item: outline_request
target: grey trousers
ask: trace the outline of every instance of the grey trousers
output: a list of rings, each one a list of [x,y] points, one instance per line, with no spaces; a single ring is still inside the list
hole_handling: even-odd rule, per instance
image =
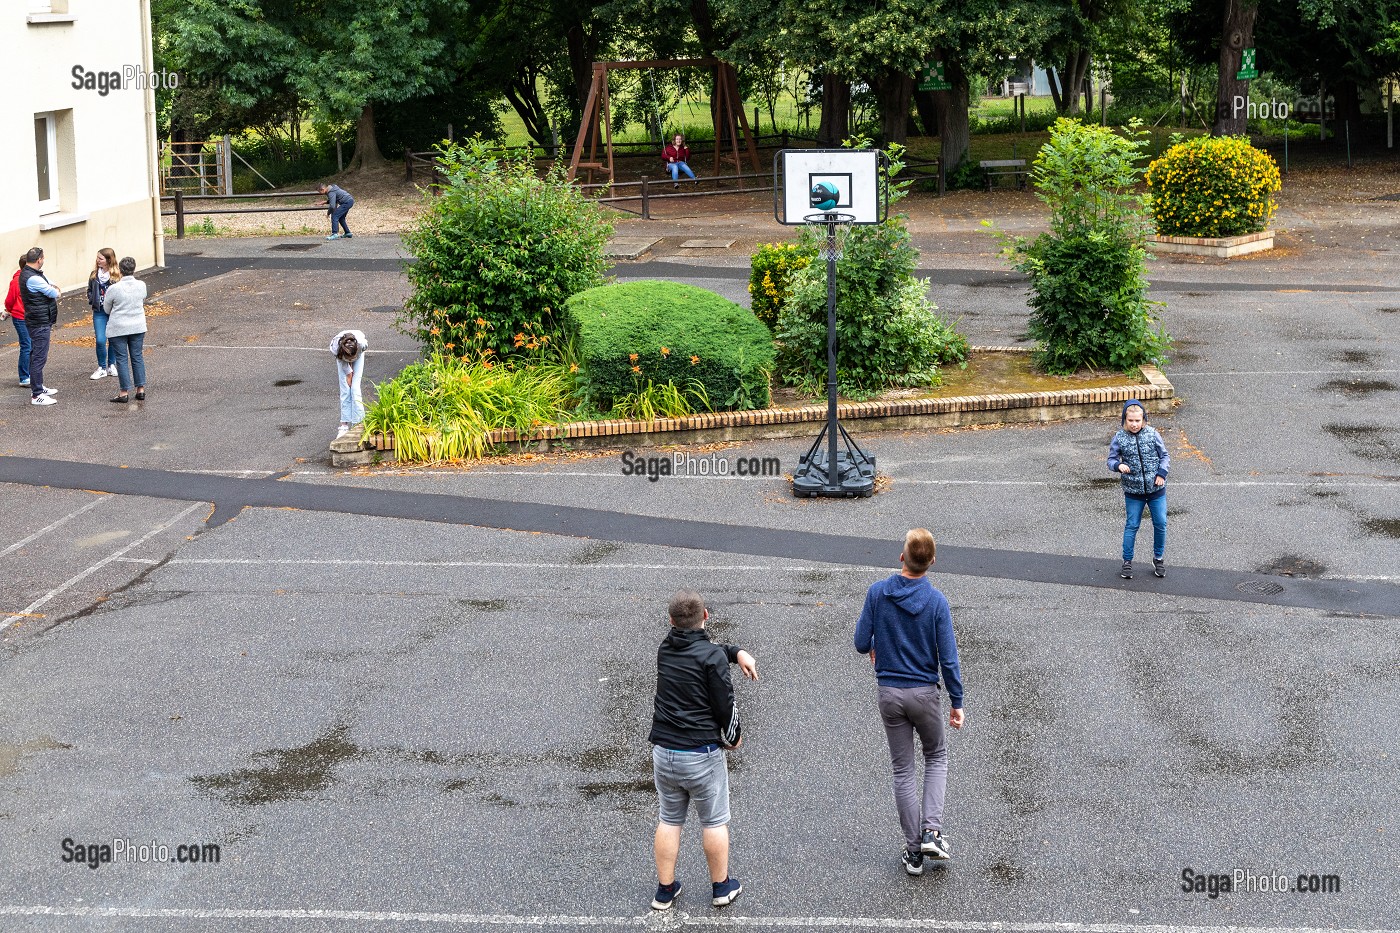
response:
[[[880,686],[878,690],[878,704],[890,748],[893,770],[893,788],[901,825],[908,851],[919,851],[923,830],[941,830],[946,786],[948,758],[944,723],[941,714],[940,687],[899,688]],[[922,747],[924,760],[924,785],[921,803],[915,771],[914,735],[917,731]]]

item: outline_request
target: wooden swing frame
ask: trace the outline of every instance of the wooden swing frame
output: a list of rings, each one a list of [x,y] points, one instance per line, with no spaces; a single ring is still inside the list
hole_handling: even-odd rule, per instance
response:
[[[759,172],[758,151],[738,93],[737,74],[731,64],[712,58],[691,59],[593,62],[592,79],[577,138],[573,150],[567,179],[574,181],[580,169],[586,170],[588,182],[592,183],[594,170],[605,174],[609,184],[615,181],[615,169],[608,81],[608,72],[616,70],[666,69],[695,67],[713,69],[715,94],[711,109],[714,117],[714,166],[716,175],[720,174],[721,158],[732,158],[736,173],[741,171],[742,157],[739,138],[741,134],[754,174]],[[728,126],[732,154],[723,154],[720,126]],[[604,161],[597,159],[601,134],[604,145]],[[587,162],[583,159],[585,147],[588,151]],[[737,121],[738,132],[733,132]]]

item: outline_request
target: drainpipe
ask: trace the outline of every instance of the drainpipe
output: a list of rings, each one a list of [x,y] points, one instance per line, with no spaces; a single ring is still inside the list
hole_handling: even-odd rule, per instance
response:
[[[144,94],[148,182],[153,220],[153,252],[155,265],[162,268],[165,264],[163,221],[161,214],[158,144],[156,127],[155,96],[150,76],[154,69],[154,63],[152,43],[153,24],[150,0],[140,0],[140,23],[142,38],[142,65],[148,77]]]

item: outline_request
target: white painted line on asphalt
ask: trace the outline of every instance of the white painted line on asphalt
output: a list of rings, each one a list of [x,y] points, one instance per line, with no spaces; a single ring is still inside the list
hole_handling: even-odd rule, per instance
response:
[[[0,558],[20,549],[47,533],[56,529],[71,520],[91,509],[103,501],[110,499],[111,495],[102,495],[67,515],[38,531],[0,551]]]
[[[258,920],[332,920],[361,923],[413,922],[487,926],[571,926],[588,927],[651,926],[663,919],[659,914],[621,916],[520,915],[330,909],[182,908],[93,907],[33,905],[0,905],[0,916],[44,916],[192,920],[225,919]],[[1118,923],[955,921],[931,918],[799,917],[755,917],[705,914],[693,915],[677,910],[664,918],[666,926],[741,927],[826,927],[864,929],[918,929],[963,931],[981,933],[1396,933],[1392,930],[1345,928],[1216,926]]]
[[[154,528],[139,539],[97,562],[44,595],[16,614],[10,616],[0,623],[0,631],[32,613],[45,604],[104,567],[122,558],[125,554],[166,530],[178,521],[201,507],[207,507],[205,503],[196,502],[163,524]]]
[[[188,344],[181,344],[159,345],[160,350],[190,349],[237,351],[255,350],[260,351],[287,351],[310,352],[325,354],[329,352],[327,347],[277,346],[248,346]],[[363,352],[367,354],[419,354],[419,349],[370,349]]]
[[[1245,376],[1268,375],[1350,375],[1389,374],[1400,373],[1398,369],[1351,369],[1349,370],[1319,370],[1297,371],[1208,371],[1186,372],[1172,371],[1167,374],[1169,378],[1180,376]]]
[[[689,571],[819,572],[826,573],[837,571],[866,573],[871,572],[887,573],[891,568],[829,565],[809,566],[736,565],[606,563],[564,563],[414,560],[262,558],[173,558],[166,565],[318,566],[367,566],[390,567],[523,569],[532,568],[593,571],[619,569],[642,570]],[[158,563],[147,559],[122,557],[115,559],[129,563]]]

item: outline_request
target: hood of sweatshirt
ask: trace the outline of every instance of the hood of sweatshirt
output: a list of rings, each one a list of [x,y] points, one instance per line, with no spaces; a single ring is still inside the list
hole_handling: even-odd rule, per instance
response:
[[[697,641],[708,641],[708,635],[703,628],[691,629],[682,629],[672,626],[666,637],[665,641],[670,647],[679,650]]]
[[[934,590],[926,576],[911,579],[900,573],[887,579],[885,591],[893,603],[905,612],[914,615],[922,612],[933,599]]]
[[[1127,412],[1130,407],[1136,406],[1142,409],[1143,413],[1143,421],[1145,425],[1148,419],[1145,405],[1140,401],[1136,399],[1129,399],[1124,403],[1120,418],[1120,424],[1125,425]]]

